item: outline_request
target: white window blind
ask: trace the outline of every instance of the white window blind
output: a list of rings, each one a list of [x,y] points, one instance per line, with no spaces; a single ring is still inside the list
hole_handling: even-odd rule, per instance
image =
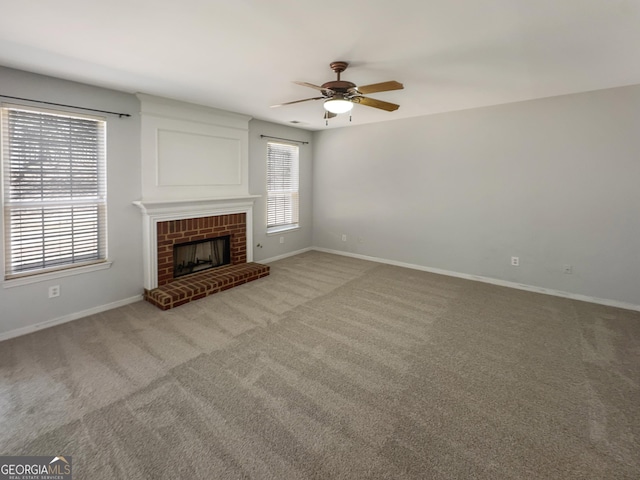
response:
[[[268,231],[274,231],[297,227],[299,220],[299,146],[279,143],[268,142],[267,147],[267,225]]]
[[[5,278],[9,279],[14,277],[99,262],[106,260],[106,155],[105,146],[106,122],[100,118],[68,114],[24,107],[4,106],[2,110],[2,157],[4,177],[3,202],[5,246]]]

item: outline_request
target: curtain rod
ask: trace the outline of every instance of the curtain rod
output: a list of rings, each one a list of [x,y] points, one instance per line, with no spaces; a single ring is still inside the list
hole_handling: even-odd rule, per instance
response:
[[[287,141],[299,143],[304,144],[309,144],[309,142],[307,141],[302,141],[277,137],[265,135],[260,135],[260,138],[269,138],[274,139]]]
[[[0,94],[0,97],[32,102],[51,105],[65,107],[73,108],[82,110],[103,113],[107,114],[116,115],[120,117],[131,117],[131,115],[126,113],[121,113],[108,111],[76,106],[56,103],[38,100],[17,97],[5,95]]]

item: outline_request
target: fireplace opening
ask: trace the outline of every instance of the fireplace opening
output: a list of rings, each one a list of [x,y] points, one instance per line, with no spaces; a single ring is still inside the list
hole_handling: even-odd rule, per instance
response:
[[[229,264],[230,264],[230,236],[214,238],[174,245],[173,250],[174,265],[173,266],[173,274],[174,278]]]

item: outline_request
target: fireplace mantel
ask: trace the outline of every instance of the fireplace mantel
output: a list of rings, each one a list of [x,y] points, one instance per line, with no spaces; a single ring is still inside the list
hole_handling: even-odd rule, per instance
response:
[[[216,209],[233,208],[240,206],[252,206],[256,199],[260,197],[259,195],[245,195],[247,196],[224,197],[218,197],[191,199],[157,199],[143,200],[132,202],[141,209],[143,213],[150,215],[169,215],[165,220],[185,218],[195,218],[179,216],[185,212],[189,213],[195,211],[210,212],[212,208]],[[170,217],[175,214],[178,217]]]
[[[244,196],[203,198],[193,199],[175,199],[165,200],[159,199],[143,200],[132,202],[141,209],[143,220],[143,253],[144,275],[144,286],[148,291],[158,287],[157,244],[157,223],[165,221],[187,219],[211,216],[245,213],[246,217],[247,262],[251,262],[253,253],[252,244],[252,211],[255,200],[261,196],[257,195],[246,195]]]

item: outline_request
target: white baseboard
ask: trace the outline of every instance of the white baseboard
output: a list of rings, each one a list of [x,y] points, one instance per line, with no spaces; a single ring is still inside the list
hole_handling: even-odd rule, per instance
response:
[[[462,273],[391,260],[364,255],[312,246],[312,250],[355,258],[402,267],[455,277],[512,288],[566,298],[635,311],[640,311],[640,305],[633,304],[614,300],[605,299],[540,287],[512,282],[493,278]]]
[[[2,333],[0,333],[0,342],[13,338],[25,335],[44,329],[65,323],[98,313],[133,303],[143,299],[143,295],[138,295],[125,299],[67,315],[32,325],[27,326]],[[258,263],[268,263],[310,251],[313,248],[309,247],[259,261]]]
[[[143,295],[137,295],[129,298],[81,311],[36,324],[12,330],[4,333],[0,333],[0,342],[6,340],[58,325],[82,318],[91,315],[103,312],[115,308],[134,303],[143,299]]]
[[[281,255],[258,261],[258,263],[269,263],[313,250],[333,254],[423,271],[496,285],[582,301],[640,312],[640,305],[623,302],[539,287],[486,277],[445,270],[376,257],[318,247],[309,247]],[[143,299],[143,295],[137,295],[132,297],[67,315],[33,325],[16,329],[0,334],[0,342],[51,327],[133,303]]]
[[[268,263],[283,259],[310,251],[315,249],[312,247],[309,247],[302,249],[284,254],[277,256],[257,261],[255,262],[260,263]]]

